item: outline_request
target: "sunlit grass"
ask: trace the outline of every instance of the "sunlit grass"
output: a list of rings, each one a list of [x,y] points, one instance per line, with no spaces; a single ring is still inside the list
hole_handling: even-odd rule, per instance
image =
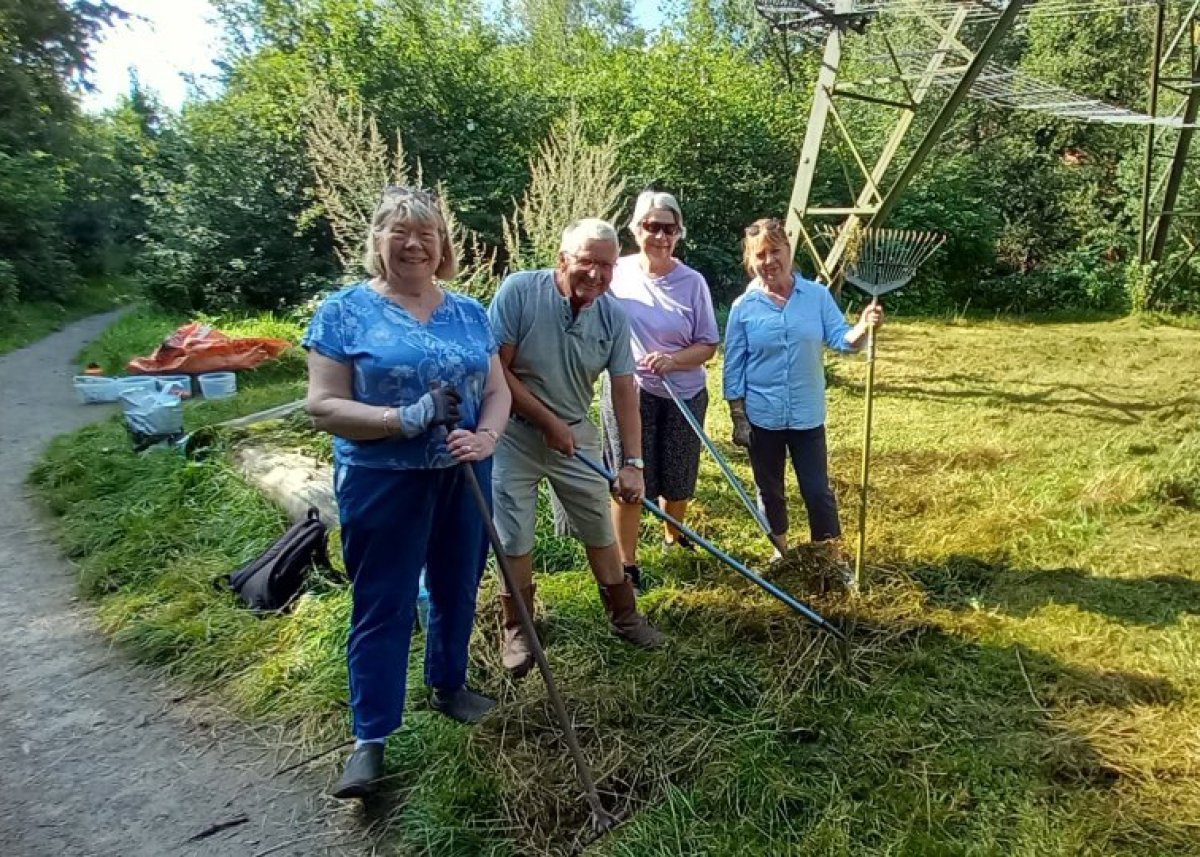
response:
[[[851,658],[781,605],[713,561],[663,549],[648,520],[642,560],[655,584],[642,603],[672,642],[661,653],[634,651],[607,634],[596,590],[576,545],[551,537],[549,514],[539,519],[539,598],[550,656],[588,756],[613,804],[633,814],[619,832],[588,850],[595,855],[1188,855],[1200,852],[1200,568],[1200,401],[1193,387],[1200,331],[1123,320],[1093,323],[907,322],[887,326],[880,335],[868,549],[871,585],[859,599],[803,592],[797,579],[781,579],[830,617],[855,627]],[[57,441],[34,476],[108,630],[140,656],[197,685],[216,686],[239,712],[284,725],[300,744],[315,747],[347,737],[344,645],[349,599],[343,583],[325,580],[286,618],[253,619],[210,583],[265,547],[285,526],[280,514],[232,473],[220,453],[190,464],[168,452],[134,456],[114,422]],[[477,730],[456,726],[428,712],[420,684],[421,639],[415,639],[408,723],[388,750],[395,786],[375,829],[403,854],[565,853],[587,819],[539,678],[512,685],[498,667],[494,576],[488,574],[473,647],[472,681],[503,703]],[[856,522],[864,362],[855,357],[830,359],[829,430],[834,479],[848,536]],[[712,463],[705,461],[693,519],[697,529],[755,567],[764,568],[771,551]],[[295,398],[301,388],[296,361],[247,379],[233,402],[188,405],[189,427]],[[748,484],[745,454],[728,444],[729,425],[715,376],[707,428]],[[277,430],[280,443],[312,445],[294,422]],[[807,531],[797,499],[792,534]]]

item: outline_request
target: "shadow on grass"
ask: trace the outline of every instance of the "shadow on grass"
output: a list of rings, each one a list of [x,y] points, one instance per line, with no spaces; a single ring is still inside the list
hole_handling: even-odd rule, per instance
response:
[[[1159,628],[1174,624],[1184,615],[1200,615],[1200,582],[1176,574],[1162,574],[1132,579],[1097,576],[1078,568],[1036,569],[1017,569],[967,556],[952,556],[939,564],[913,567],[911,574],[925,589],[932,603],[952,609],[997,609],[1009,616],[1027,616],[1050,604],[1073,604],[1082,610],[1126,623]]]
[[[1035,388],[1030,391],[1016,390],[978,375],[951,373],[924,378],[920,386],[882,382],[875,385],[875,394],[947,403],[975,402],[1006,407],[1019,412],[1034,413],[1048,412],[1110,424],[1133,425],[1141,423],[1149,414],[1183,412],[1200,407],[1200,399],[1193,395],[1178,396],[1168,400],[1120,399],[1102,394],[1078,385],[1057,383],[1023,382],[1022,386]],[[830,380],[831,385],[860,390],[862,384],[837,377],[836,372]],[[959,389],[939,389],[938,384],[955,385]],[[963,384],[973,385],[968,389],[960,389]]]
[[[663,652],[639,652],[608,635],[590,580],[582,576],[557,590],[547,652],[604,800],[630,818],[616,833],[583,852],[591,855],[858,854],[964,854],[962,843],[974,843],[972,854],[1192,854],[1192,828],[1200,812],[1196,804],[1158,808],[1143,773],[1100,750],[1079,712],[1170,708],[1180,694],[1163,678],[1080,668],[1021,645],[998,645],[969,640],[928,621],[926,595],[910,581],[886,581],[861,599],[813,594],[814,604],[831,618],[855,625],[853,655],[845,662],[827,637],[736,578],[684,589],[669,585],[646,596],[645,609],[671,640]],[[406,823],[452,823],[434,853],[572,854],[589,817],[542,683],[535,674],[514,685],[497,670],[494,624],[485,621],[473,645],[474,678],[501,706],[477,728],[435,726],[416,717],[396,759],[403,779],[424,782],[401,813]]]

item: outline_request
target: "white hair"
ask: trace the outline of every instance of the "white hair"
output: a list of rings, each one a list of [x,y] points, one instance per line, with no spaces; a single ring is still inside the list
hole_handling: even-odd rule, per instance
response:
[[[675,197],[671,193],[647,190],[640,193],[637,198],[632,216],[627,227],[631,233],[638,234],[641,230],[641,224],[650,213],[655,210],[662,210],[671,211],[679,228],[680,239],[686,236],[686,229],[681,209]]]
[[[584,218],[573,222],[565,228],[562,234],[560,246],[560,252],[570,254],[578,252],[581,246],[589,241],[608,242],[619,250],[619,239],[615,228],[608,222],[599,218]]]

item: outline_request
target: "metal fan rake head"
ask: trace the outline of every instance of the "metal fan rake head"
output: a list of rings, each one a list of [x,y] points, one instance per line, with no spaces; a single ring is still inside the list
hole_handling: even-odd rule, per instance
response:
[[[843,270],[846,280],[864,292],[876,298],[907,285],[913,279],[918,269],[945,243],[945,234],[927,231],[867,228],[852,227],[853,231],[846,242],[846,252]]]

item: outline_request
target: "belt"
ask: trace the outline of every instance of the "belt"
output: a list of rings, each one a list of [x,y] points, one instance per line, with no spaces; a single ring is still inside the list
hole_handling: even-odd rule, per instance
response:
[[[535,423],[519,413],[514,412],[510,416],[510,420],[531,427],[540,429]],[[567,426],[572,427],[580,424],[583,422],[583,418],[579,418],[572,421],[567,421]]]

